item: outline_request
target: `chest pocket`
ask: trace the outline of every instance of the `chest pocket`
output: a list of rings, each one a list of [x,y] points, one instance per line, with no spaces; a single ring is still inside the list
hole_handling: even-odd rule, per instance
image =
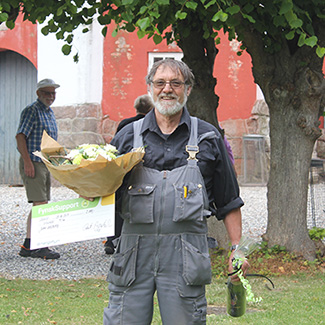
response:
[[[122,218],[129,220],[130,223],[154,223],[154,196],[156,185],[154,184],[136,184],[134,185],[129,185],[127,192],[123,195],[122,210]]]
[[[194,220],[201,221],[203,220],[204,213],[204,209],[203,188],[202,184],[190,183],[186,183],[182,184],[174,184],[175,200],[175,205],[173,217],[174,222],[186,221],[190,221]]]

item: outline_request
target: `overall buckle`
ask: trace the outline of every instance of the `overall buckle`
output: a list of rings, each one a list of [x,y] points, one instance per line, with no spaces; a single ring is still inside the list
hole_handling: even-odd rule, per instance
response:
[[[197,146],[186,145],[186,150],[189,155],[190,156],[186,159],[189,160],[195,160],[197,161],[196,155],[199,151],[199,147]]]

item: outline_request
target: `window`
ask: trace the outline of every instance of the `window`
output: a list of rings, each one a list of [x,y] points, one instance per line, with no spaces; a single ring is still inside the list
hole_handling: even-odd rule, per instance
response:
[[[149,72],[151,68],[154,63],[161,60],[168,58],[177,60],[181,60],[183,56],[183,53],[181,52],[151,52],[149,53],[148,62],[148,70]]]

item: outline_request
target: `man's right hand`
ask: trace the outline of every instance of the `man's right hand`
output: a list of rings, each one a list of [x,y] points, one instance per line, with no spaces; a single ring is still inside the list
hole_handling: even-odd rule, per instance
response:
[[[24,169],[25,175],[31,178],[34,178],[35,176],[35,171],[34,166],[31,160],[29,161],[24,161]]]

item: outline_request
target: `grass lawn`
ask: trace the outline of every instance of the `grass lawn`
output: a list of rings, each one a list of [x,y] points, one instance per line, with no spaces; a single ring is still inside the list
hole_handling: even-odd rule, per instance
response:
[[[265,286],[269,283],[261,278],[248,278],[255,296],[264,298],[258,305],[248,304],[246,314],[239,318],[232,318],[225,313],[226,302],[226,275],[218,270],[223,267],[216,262],[220,257],[212,254],[214,278],[211,285],[207,286],[207,297],[210,313],[207,317],[207,324],[288,324],[325,324],[325,264],[323,259],[315,263],[309,263],[283,252],[275,254],[257,254],[251,258],[251,273],[262,273],[269,276],[275,284],[275,289],[270,290]],[[103,309],[108,305],[108,292],[106,279],[83,279],[78,281],[58,280],[39,281],[18,279],[12,280],[0,278],[0,324],[102,324]],[[155,303],[155,312],[152,324],[161,324],[157,303]],[[177,324],[164,324],[168,325],[179,325]],[[213,313],[217,310],[217,315]]]

